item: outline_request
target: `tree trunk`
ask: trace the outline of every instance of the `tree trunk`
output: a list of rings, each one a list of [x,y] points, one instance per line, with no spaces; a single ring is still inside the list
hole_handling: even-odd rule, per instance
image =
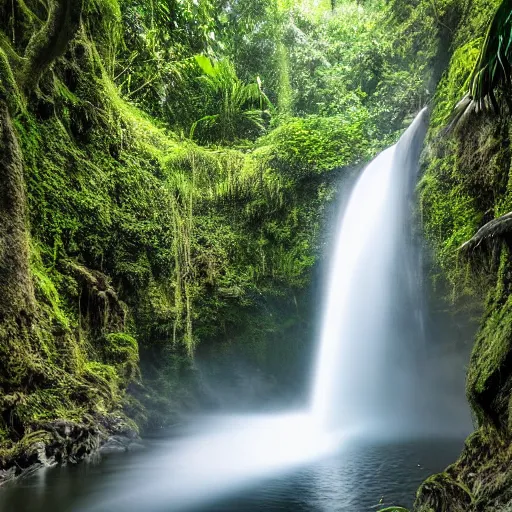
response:
[[[495,241],[500,241],[511,236],[512,232],[512,211],[500,217],[492,220],[479,229],[477,233],[468,241],[461,246],[459,250],[463,253],[468,253],[476,249],[485,242],[489,243]]]
[[[0,252],[0,322],[14,319],[18,324],[32,317],[35,303],[29,263],[29,235],[22,160],[21,152],[6,103],[0,99]]]
[[[25,51],[26,63],[24,67],[22,78],[22,88],[26,91],[32,90],[37,86],[42,75],[56,59],[64,54],[68,45],[75,35],[79,27],[83,6],[83,0],[50,0],[48,18],[45,24],[30,40]]]

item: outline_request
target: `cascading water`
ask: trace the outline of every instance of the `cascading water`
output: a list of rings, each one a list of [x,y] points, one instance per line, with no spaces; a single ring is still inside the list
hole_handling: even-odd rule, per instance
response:
[[[426,112],[422,111],[397,145],[383,152],[366,169],[356,185],[341,222],[329,280],[311,409],[297,413],[264,415],[226,416],[203,422],[199,429],[187,437],[169,441],[159,447],[159,453],[147,458],[127,474],[111,477],[104,494],[79,510],[87,512],[118,508],[127,511],[154,510],[186,510],[272,475],[284,472],[335,452],[345,438],[362,424],[384,420],[388,411],[395,415],[409,407],[404,389],[413,389],[415,380],[406,369],[414,367],[404,357],[408,343],[418,344],[421,331],[421,312],[415,269],[417,255],[411,240],[409,201],[413,192],[420,151],[426,129]],[[139,485],[141,472],[146,476],[144,486]]]
[[[414,366],[402,359],[410,352],[404,344],[420,344],[422,330],[420,298],[416,279],[418,262],[412,238],[410,200],[413,193],[420,151],[426,131],[426,110],[423,110],[395,146],[384,151],[366,168],[356,184],[341,220],[329,277],[312,401],[313,417],[324,427],[345,427],[383,420],[388,414],[396,416],[400,404],[406,403],[405,393],[414,388],[415,380],[409,373]]]

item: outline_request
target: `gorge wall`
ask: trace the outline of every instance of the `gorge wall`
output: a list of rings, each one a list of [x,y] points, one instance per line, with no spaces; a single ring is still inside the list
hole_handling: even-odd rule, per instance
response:
[[[481,319],[467,371],[466,393],[474,415],[476,430],[470,437],[459,460],[442,474],[431,477],[419,490],[415,507],[419,511],[508,510],[511,504],[510,441],[511,368],[510,291],[510,235],[501,218],[511,210],[510,116],[507,87],[502,93],[499,115],[491,108],[474,115],[451,132],[445,131],[451,119],[453,105],[461,98],[461,90],[468,87],[468,81],[480,51],[490,19],[498,7],[509,9],[507,2],[469,2],[455,32],[450,63],[436,91],[428,143],[424,155],[424,174],[419,186],[422,216],[426,235],[434,250],[437,265],[432,275],[455,310],[465,310],[468,314]],[[495,218],[501,220],[490,224]]]
[[[48,456],[81,458],[107,435],[166,425],[181,411],[204,405],[205,395],[194,359],[197,350],[213,353],[221,362],[228,347],[239,346],[252,367],[261,368],[279,385],[297,382],[307,362],[307,340],[313,338],[310,283],[325,251],[325,229],[335,196],[363,163],[391,143],[424,104],[432,104],[431,126],[423,159],[419,212],[433,259],[431,273],[437,293],[444,296],[446,307],[482,320],[468,368],[467,393],[478,425],[459,461],[421,486],[416,505],[418,511],[506,510],[510,505],[512,354],[510,239],[506,220],[461,249],[485,224],[512,211],[509,92],[501,91],[501,113],[479,113],[462,127],[447,133],[454,105],[462,98],[494,13],[502,2],[478,0],[349,1],[312,8],[273,1],[233,2],[156,2],[100,0],[0,1],[0,470],[20,471],[39,459],[42,445]],[[280,368],[285,359],[295,371]]]

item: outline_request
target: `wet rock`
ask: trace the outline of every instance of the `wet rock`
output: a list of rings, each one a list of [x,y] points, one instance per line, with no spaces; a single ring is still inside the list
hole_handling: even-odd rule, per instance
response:
[[[124,452],[128,451],[128,447],[126,443],[117,439],[116,436],[110,438],[101,446],[100,451],[101,454],[106,454]]]
[[[55,459],[55,461],[62,464],[69,463],[77,463],[98,450],[102,440],[105,436],[96,426],[89,426],[61,420],[47,424],[43,427],[52,434],[52,441],[47,445],[45,450],[46,456]]]
[[[115,435],[108,438],[106,442],[101,446],[100,451],[101,454],[117,453],[138,450],[144,448],[144,445],[140,441],[138,436]]]
[[[6,481],[13,479],[16,475],[16,469],[15,467],[11,467],[8,469],[4,470],[0,470],[0,484]]]
[[[138,434],[132,426],[121,417],[113,416],[106,418],[98,418],[96,424],[88,425],[65,420],[59,420],[39,425],[39,430],[28,434],[14,446],[9,455],[0,460],[0,485],[11,479],[25,476],[43,467],[48,467],[57,464],[76,464],[93,458],[102,454],[132,451],[143,448]]]
[[[60,420],[41,425],[41,430],[26,435],[12,450],[11,454],[1,462],[0,471],[0,485],[13,478],[26,476],[42,467],[47,467],[57,464],[77,463],[98,452],[101,442],[107,436],[96,427],[67,421]]]

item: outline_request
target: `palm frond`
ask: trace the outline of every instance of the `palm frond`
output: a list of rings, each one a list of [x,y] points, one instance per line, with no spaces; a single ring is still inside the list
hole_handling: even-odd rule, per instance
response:
[[[190,132],[190,138],[198,137],[208,141],[231,141],[241,138],[247,134],[257,134],[262,132],[265,128],[264,118],[269,118],[272,106],[268,98],[263,91],[261,82],[259,78],[253,83],[244,83],[237,75],[233,63],[226,59],[214,63],[207,57],[200,55],[196,57],[196,61],[203,74],[198,78],[204,89],[208,113],[193,123]]]
[[[473,113],[478,113],[492,109],[496,113],[500,113],[500,107],[497,97],[498,89],[503,89],[511,83],[512,60],[512,0],[503,0],[493,17],[490,24],[476,64],[469,79],[469,89],[467,93],[454,109],[449,129],[461,124]],[[504,98],[508,102],[508,97],[505,93]]]

